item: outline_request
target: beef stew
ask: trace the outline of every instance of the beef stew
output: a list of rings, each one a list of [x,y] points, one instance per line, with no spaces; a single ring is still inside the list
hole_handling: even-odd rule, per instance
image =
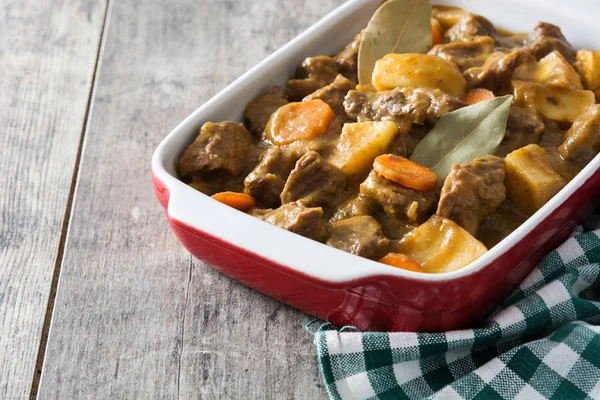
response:
[[[596,105],[595,93],[600,90],[600,53],[589,50],[575,51],[555,25],[540,22],[529,35],[506,33],[484,18],[456,8],[434,7],[431,14],[434,40],[428,54],[398,52],[376,60],[371,84],[358,81],[360,43],[369,35],[364,30],[338,55],[310,57],[300,64],[286,88],[275,86],[253,100],[246,109],[244,125],[229,121],[205,124],[194,142],[187,147],[179,160],[178,168],[181,180],[215,199],[272,224],[345,251],[398,267],[432,273],[462,268],[499,242],[547,202],[600,151],[600,105]],[[504,122],[504,134],[495,151],[455,164],[441,175],[440,183],[435,184],[436,168],[411,161],[414,150],[445,116],[511,93],[513,100]],[[221,194],[228,191],[243,194],[248,202]]]

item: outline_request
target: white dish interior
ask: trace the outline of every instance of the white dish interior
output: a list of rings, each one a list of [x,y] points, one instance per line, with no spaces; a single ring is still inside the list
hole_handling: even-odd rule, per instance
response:
[[[189,187],[175,177],[174,163],[186,145],[191,142],[204,122],[230,120],[241,121],[244,108],[251,99],[274,84],[284,85],[298,63],[307,56],[335,53],[341,49],[365,26],[380,2],[371,0],[350,0],[299,36],[253,68],[193,113],[171,132],[157,147],[152,160],[152,171],[167,187],[170,193],[168,212],[169,216],[194,228],[299,272],[331,282],[344,282],[373,275],[393,275],[426,281],[444,281],[469,275],[483,268],[504,253],[554,211],[579,187],[600,168],[600,155],[595,158],[580,174],[540,210],[499,244],[473,263],[458,271],[440,274],[423,274],[395,268],[353,255],[286,231],[228,207]],[[600,48],[600,30],[596,22],[600,12],[600,3],[581,0],[571,0],[568,4],[557,1],[505,0],[492,2],[472,0],[441,0],[433,3],[459,6],[489,18],[495,25],[514,31],[530,31],[539,20],[556,23],[562,28],[565,35],[575,48]]]

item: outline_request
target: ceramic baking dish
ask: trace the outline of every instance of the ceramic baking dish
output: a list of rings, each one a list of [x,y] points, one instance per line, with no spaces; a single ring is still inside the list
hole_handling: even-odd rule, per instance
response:
[[[194,139],[200,126],[206,121],[241,120],[244,108],[250,100],[273,84],[284,84],[300,61],[308,56],[334,53],[343,48],[368,21],[380,2],[373,0],[350,0],[248,72],[188,117],[160,143],[152,158],[152,173],[155,192],[177,237],[192,254],[230,277],[301,310],[339,325],[352,325],[365,330],[414,331],[439,331],[458,328],[471,324],[498,304],[528,274],[540,257],[566,238],[579,221],[590,213],[600,196],[600,156],[595,158],[574,180],[525,223],[502,242],[470,265],[458,271],[436,275],[401,270],[343,252],[276,227],[228,207],[189,187],[177,179],[174,164],[184,147]],[[497,1],[455,0],[436,3],[457,5],[487,17],[498,26],[516,31],[529,31],[540,19],[558,24],[576,48],[587,47],[600,49],[600,28],[595,17],[599,15],[600,6],[586,1],[570,1],[568,9],[556,1]]]

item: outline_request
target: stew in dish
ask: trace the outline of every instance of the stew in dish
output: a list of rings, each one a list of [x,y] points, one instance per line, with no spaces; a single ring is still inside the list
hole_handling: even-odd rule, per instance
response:
[[[556,25],[540,21],[529,34],[515,34],[499,29],[484,17],[455,7],[430,6],[407,15],[401,8],[406,1],[390,0],[382,5],[362,32],[338,54],[305,58],[285,87],[273,86],[246,105],[243,123],[229,121],[204,123],[193,143],[186,147],[177,163],[180,177],[186,184],[225,204],[287,230],[347,252],[401,268],[428,273],[448,272],[464,267],[506,237],[566,185],[600,150],[600,52],[574,49]],[[404,17],[407,32],[385,23]]]

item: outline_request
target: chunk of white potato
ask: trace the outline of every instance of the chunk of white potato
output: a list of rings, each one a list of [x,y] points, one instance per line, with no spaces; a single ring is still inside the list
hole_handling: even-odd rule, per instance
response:
[[[538,112],[547,118],[552,120],[564,122],[572,122],[586,109],[595,103],[595,96],[593,92],[584,90],[574,90],[566,88],[556,87],[552,87],[533,82],[513,81],[513,92],[515,103],[533,107]]]
[[[559,191],[565,186],[566,182],[551,166],[546,156],[544,149],[534,143],[514,151],[506,156],[505,163],[505,184],[507,192],[507,198],[524,212],[530,215],[534,213],[539,209]]]
[[[329,160],[333,164],[339,168],[350,177],[359,176],[371,168],[373,162],[376,157],[386,152],[398,133],[398,128],[397,124],[391,121],[369,121],[371,122],[348,123],[344,125],[340,138],[335,150]]]
[[[561,53],[555,51],[542,58],[537,64],[535,78],[536,82],[550,86],[567,88],[575,90],[583,90],[581,80],[578,74]]]
[[[432,16],[438,20],[444,29],[444,31],[448,29],[459,22],[463,19],[468,17],[469,13],[463,9],[458,7],[450,6],[434,5],[432,11]]]
[[[594,91],[600,89],[600,52],[584,49],[577,52],[575,67],[582,79],[586,89]]]
[[[437,88],[450,95],[463,99],[466,91],[466,81],[459,69],[455,64],[442,58],[427,54],[408,53],[404,54],[388,54],[376,62],[373,74],[372,83],[378,91],[393,89],[397,87],[433,88]]]
[[[485,253],[487,249],[484,245],[456,223],[443,217],[434,216],[402,239],[395,251],[409,256],[419,263],[427,273],[439,273],[448,272],[460,269],[471,263]]]

